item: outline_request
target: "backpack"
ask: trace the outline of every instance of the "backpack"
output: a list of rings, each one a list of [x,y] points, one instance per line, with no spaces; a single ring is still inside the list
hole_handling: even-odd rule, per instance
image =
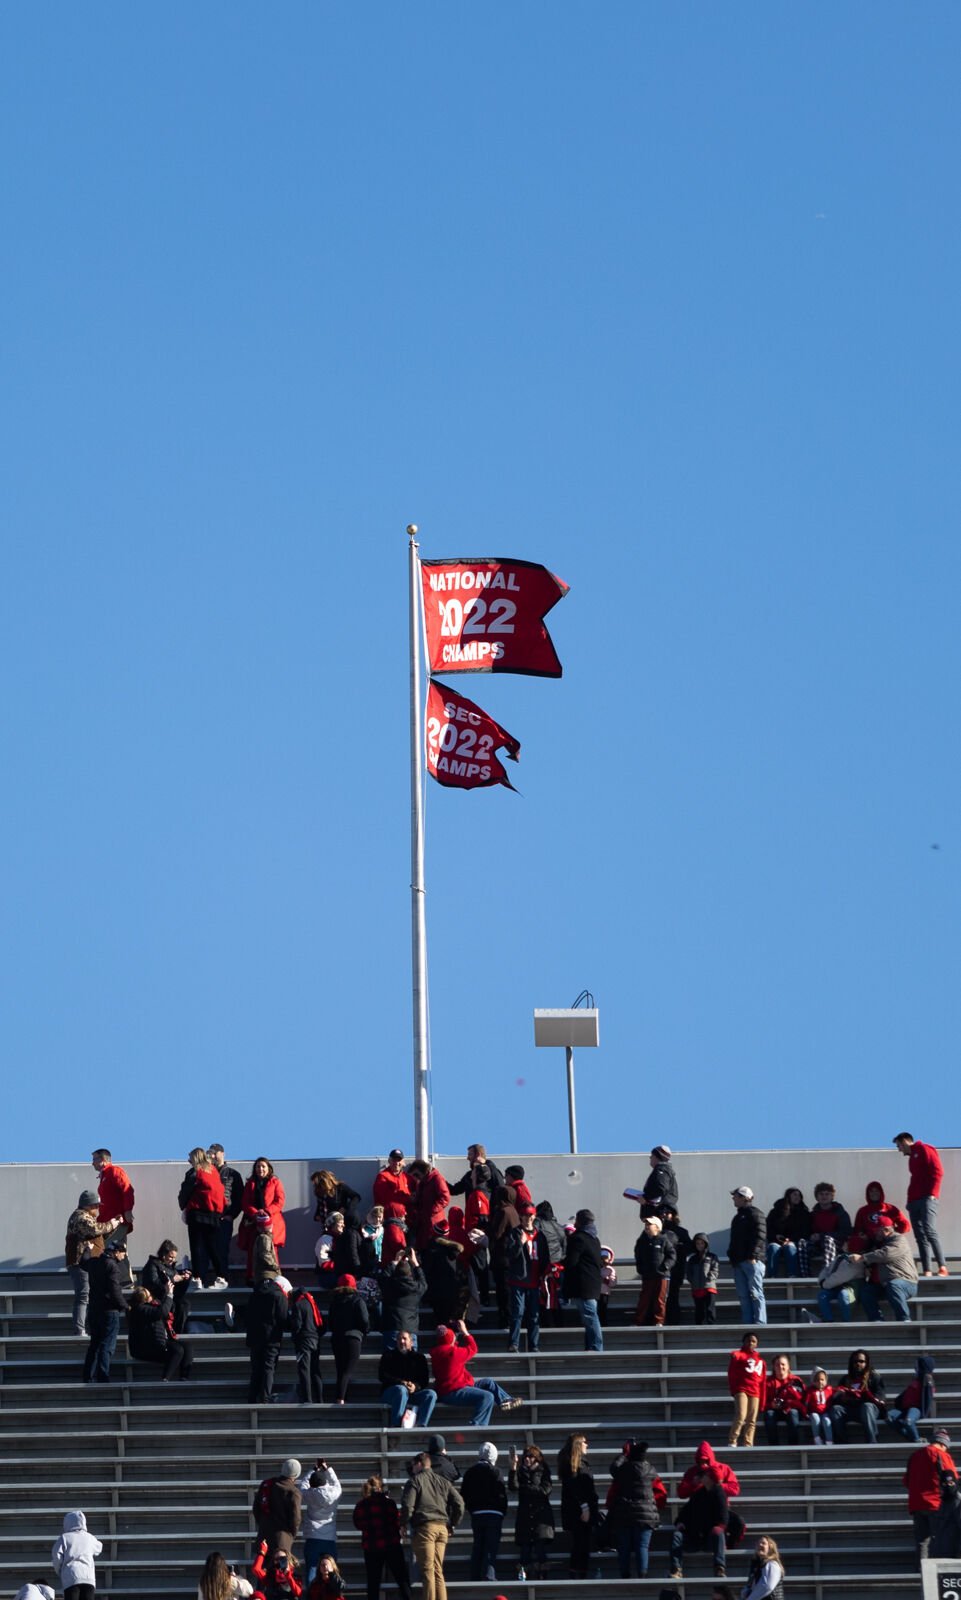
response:
[[[255,1516],[258,1521],[266,1521],[270,1519],[272,1512],[273,1490],[277,1479],[270,1478],[264,1480],[259,1486],[255,1501]]]

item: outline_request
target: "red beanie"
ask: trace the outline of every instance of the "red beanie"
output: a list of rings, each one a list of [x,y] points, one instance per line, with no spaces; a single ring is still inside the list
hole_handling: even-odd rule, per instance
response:
[[[356,1278],[350,1274],[342,1274],[337,1281],[337,1287],[347,1287],[352,1289],[356,1288]]]
[[[456,1337],[455,1332],[452,1328],[440,1324],[437,1328],[437,1341],[439,1345],[450,1345],[454,1343]]]

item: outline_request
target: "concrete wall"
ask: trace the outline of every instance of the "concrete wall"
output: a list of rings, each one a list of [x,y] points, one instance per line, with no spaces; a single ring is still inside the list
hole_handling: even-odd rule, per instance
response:
[[[891,1145],[884,1150],[758,1151],[678,1151],[673,1159],[679,1182],[681,1218],[689,1229],[710,1232],[714,1246],[725,1245],[733,1207],[729,1191],[738,1184],[750,1184],[765,1212],[789,1185],[799,1187],[810,1204],[816,1181],[831,1180],[851,1215],[863,1199],[866,1182],[879,1179],[889,1198],[904,1206],[908,1164]],[[491,1153],[498,1165],[522,1162],[535,1200],[549,1199],[562,1222],[583,1206],[594,1210],[603,1242],[612,1246],[618,1256],[630,1256],[638,1229],[638,1208],[621,1198],[624,1187],[641,1187],[649,1170],[647,1151],[638,1154],[520,1155]],[[85,1187],[96,1188],[96,1175],[88,1164],[0,1165],[0,1208],[7,1219],[5,1269],[61,1266],[65,1222]],[[288,1262],[311,1261],[315,1234],[310,1173],[326,1166],[368,1199],[381,1159],[327,1156],[274,1162],[287,1194]],[[186,1229],[181,1225],[176,1199],[186,1161],[125,1163],[136,1189],[135,1227],[130,1257],[137,1268],[167,1235],[186,1249]],[[940,1217],[942,1242],[951,1256],[961,1256],[961,1149],[940,1150],[946,1169]],[[450,1181],[456,1181],[467,1168],[464,1156],[438,1156],[437,1165]],[[228,1155],[228,1161],[247,1176],[253,1157]]]

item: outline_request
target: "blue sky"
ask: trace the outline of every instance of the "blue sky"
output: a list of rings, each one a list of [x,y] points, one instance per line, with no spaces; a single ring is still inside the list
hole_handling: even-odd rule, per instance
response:
[[[418,522],[424,556],[508,554],[546,563],[572,586],[550,623],[565,670],[561,681],[463,675],[457,685],[521,739],[520,793],[429,791],[427,856],[435,1143],[440,1150],[565,1148],[563,1060],[532,1047],[531,1009],[595,992],[602,1048],[577,1062],[582,1148],[887,1143],[897,1128],[956,1144],[959,933],[957,394],[961,252],[956,172],[961,16],[953,5],[668,8],[614,2],[601,8],[375,6],[7,8],[0,19],[0,102],[3,583],[0,592],[3,737],[0,1056],[7,1080],[0,1159],[71,1159],[104,1142],[122,1158],[171,1156],[216,1136],[238,1154],[373,1153],[411,1140],[405,523]]]

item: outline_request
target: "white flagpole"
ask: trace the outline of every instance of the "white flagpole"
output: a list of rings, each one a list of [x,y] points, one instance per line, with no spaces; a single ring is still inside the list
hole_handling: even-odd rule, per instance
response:
[[[427,1085],[428,1037],[426,928],[424,865],[424,750],[421,656],[423,630],[421,579],[416,524],[407,527],[409,543],[410,720],[411,738],[411,878],[414,1126],[415,1158],[429,1158],[429,1110]]]

